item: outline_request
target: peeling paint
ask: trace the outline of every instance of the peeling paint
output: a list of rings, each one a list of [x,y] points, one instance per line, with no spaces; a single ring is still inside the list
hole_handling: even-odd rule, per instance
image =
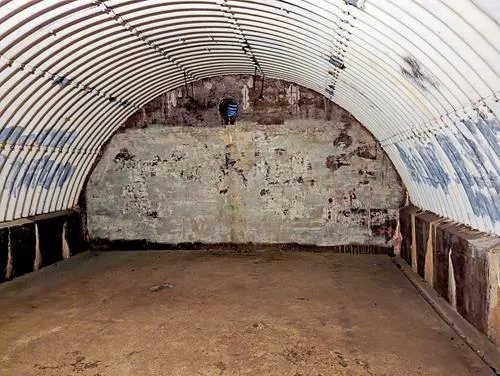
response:
[[[300,88],[294,84],[290,84],[288,88],[287,89],[287,100],[290,105],[295,110],[293,111],[297,111],[297,106],[300,99]]]
[[[331,64],[337,68],[341,69],[345,69],[345,66],[343,62],[341,57],[332,55],[329,59],[330,64]]]
[[[452,260],[452,248],[449,249],[448,262],[448,300],[453,309],[456,311],[457,307],[456,287],[456,283],[454,270],[454,266]]]
[[[453,308],[476,328],[497,344],[500,343],[499,329],[500,317],[500,308],[498,304],[500,280],[500,243],[499,239],[465,227],[427,211],[422,211],[414,207],[405,207],[400,210],[400,218],[403,240],[401,254],[409,264],[413,262],[413,253],[417,253],[418,272]],[[409,243],[416,231],[416,251],[411,249],[415,246]],[[420,263],[424,261],[424,269]]]
[[[366,0],[344,0],[347,5],[349,5],[362,9],[364,8]]]
[[[360,157],[365,159],[376,160],[377,158],[378,149],[377,145],[371,144],[366,145],[366,144],[358,147],[356,151],[356,155]]]
[[[334,172],[340,168],[344,166],[349,166],[350,164],[349,159],[349,155],[344,153],[343,154],[337,155],[335,156],[331,155],[326,158],[325,165],[330,171]]]
[[[69,210],[52,213],[48,215],[34,216],[25,219],[4,223],[4,227],[0,229],[0,249],[4,251],[3,258],[0,262],[1,269],[0,282],[11,278],[15,278],[55,263],[70,256],[70,252],[66,253],[65,248],[73,247],[74,254],[88,250],[85,225],[85,204],[81,202],[80,211]],[[10,257],[8,255],[10,248]]]
[[[446,135],[436,135],[436,139],[439,143],[455,168],[455,172],[459,181],[466,193],[472,208],[474,214],[478,216],[486,216],[491,218],[495,221],[500,221],[500,211],[494,198],[488,193],[486,183],[480,178],[476,179],[472,174],[472,169],[467,166],[471,163],[464,158],[467,154],[467,160],[474,157],[463,152],[456,147],[453,141]]]
[[[395,144],[401,158],[414,182],[419,183],[425,183],[435,188],[439,187],[445,190],[448,190],[451,179],[449,175],[441,164],[434,145],[430,142],[425,145],[408,149],[399,144]]]
[[[433,245],[435,240],[436,234],[436,226],[443,221],[441,218],[440,220],[434,221],[429,223],[429,227],[428,236],[426,244],[425,256],[424,277],[429,284],[434,287],[434,247]]]
[[[396,229],[395,230],[394,235],[391,241],[392,241],[393,251],[396,256],[400,256],[401,254],[402,237],[401,230],[400,232],[401,227],[399,218],[398,217]]]
[[[61,238],[62,236],[62,255],[63,259],[67,259],[71,257],[71,252],[70,247],[68,243],[67,236],[67,228],[68,226],[67,221],[65,221],[62,229],[62,233]]]
[[[397,221],[398,209],[404,198],[404,189],[380,148],[374,153],[375,159],[356,156],[359,146],[376,144],[372,137],[354,120],[348,128],[342,123],[305,120],[295,120],[282,125],[257,126],[253,123],[240,122],[236,125],[216,128],[173,127],[168,129],[137,129],[118,134],[111,142],[90,181],[87,196],[89,212],[89,229],[93,235],[102,238],[131,240],[139,236],[154,241],[172,243],[194,241],[213,243],[222,242],[290,242],[327,245],[354,243],[389,247]],[[345,150],[351,159],[350,164],[332,174],[325,166],[332,148],[332,141],[338,137],[342,130],[352,143]],[[391,170],[384,179],[377,179],[375,172],[381,169]],[[369,182],[360,186],[360,169]]]
[[[473,227],[482,222],[490,231],[497,231],[500,225],[500,166],[498,162],[500,153],[500,122],[491,116],[483,115],[461,120],[456,123],[456,129],[450,128],[443,129],[431,135],[423,135],[421,139],[415,139],[411,141],[402,141],[394,144],[412,183],[425,185],[433,189],[440,188],[446,196],[442,197],[442,193],[436,190],[436,196],[423,198],[413,197],[417,200],[424,200],[418,205],[422,206],[424,202],[434,205],[434,210],[450,218],[456,215],[453,209],[445,208],[450,206],[459,207],[458,211],[467,211],[471,212],[461,221]],[[433,192],[430,188],[424,187],[426,191]],[[440,201],[441,208],[435,204]],[[443,214],[442,209],[449,209]]]
[[[12,255],[12,251],[11,232],[9,227],[8,230],[8,243],[7,248],[8,252],[7,259],[7,265],[5,269],[5,278],[8,279],[12,278],[12,277],[14,273],[13,259]]]
[[[40,132],[36,132],[25,134],[26,128],[19,126],[13,127],[6,127],[0,130],[0,143],[7,143],[21,145],[30,145],[48,147],[61,147],[67,144],[75,141],[79,133],[79,132],[68,130],[41,130]]]
[[[418,274],[417,253],[416,230],[415,221],[415,217],[413,214],[411,217],[411,266],[414,272]]]
[[[349,147],[352,143],[352,137],[344,130],[334,139],[333,144],[336,147],[341,147],[339,148],[345,149]]]
[[[492,252],[488,253],[488,257],[487,261],[488,267],[488,282],[489,287],[488,296],[488,326],[489,330],[488,335],[495,343],[500,343],[500,249],[497,249]]]
[[[39,232],[38,225],[39,224],[35,223],[35,257],[34,261],[33,270],[38,270],[42,262],[42,256],[40,250],[40,245]]]
[[[430,75],[422,66],[422,65],[415,57],[411,56],[407,56],[403,58],[404,63],[401,67],[401,73],[408,79],[421,89],[426,90],[430,87],[437,88],[437,82],[435,78]]]
[[[250,108],[250,99],[249,92],[250,92],[249,88],[246,83],[243,87],[241,92],[242,96],[242,107],[243,111],[248,111]]]
[[[22,188],[31,189],[38,187],[45,189],[49,189],[53,187],[63,187],[67,180],[70,179],[74,171],[74,167],[68,162],[57,162],[48,155],[38,159],[33,160],[29,166],[25,165],[21,160],[17,160],[13,163],[11,171],[5,183],[5,188],[9,193],[11,197],[16,198],[19,194]]]

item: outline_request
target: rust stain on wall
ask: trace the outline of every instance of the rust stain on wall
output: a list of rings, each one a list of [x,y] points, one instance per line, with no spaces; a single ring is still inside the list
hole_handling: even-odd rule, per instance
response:
[[[500,240],[494,238],[439,217],[432,213],[420,211],[412,206],[400,210],[401,231],[403,236],[401,255],[409,263],[417,262],[413,268],[433,286],[439,294],[449,302],[452,307],[479,330],[487,335],[498,344],[499,339],[497,330],[500,317],[500,312],[498,304],[499,263],[498,254],[500,247]],[[418,260],[422,261],[422,256],[424,261],[422,269]]]
[[[193,241],[211,243],[229,242],[290,243],[329,245],[356,243],[389,246],[397,222],[398,210],[405,193],[396,173],[381,152],[376,160],[360,158],[354,154],[360,143],[369,144],[371,136],[357,123],[353,122],[347,132],[352,141],[351,146],[334,148],[332,142],[340,133],[333,122],[294,120],[281,125],[266,126],[243,122],[228,127],[208,128],[178,127],[159,129],[155,127],[128,131],[117,135],[111,142],[101,162],[92,176],[87,193],[89,208],[89,222],[95,238],[123,240],[147,237],[150,241],[172,243]],[[344,166],[333,174],[324,162],[330,152],[335,153],[342,149],[352,155],[349,166]],[[362,181],[369,177],[368,184]]]

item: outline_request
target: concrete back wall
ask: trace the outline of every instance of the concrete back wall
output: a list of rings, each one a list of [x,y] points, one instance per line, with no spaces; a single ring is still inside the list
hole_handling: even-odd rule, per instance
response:
[[[188,242],[217,243],[293,243],[323,245],[354,244],[386,245],[392,234],[404,194],[404,189],[392,165],[373,137],[357,122],[309,120],[289,120],[280,125],[258,125],[254,122],[242,122],[226,128],[162,127],[155,126],[129,130],[114,137],[92,175],[87,190],[89,236],[95,239],[122,240],[146,239],[151,242],[174,244]]]
[[[347,112],[317,93],[289,82],[249,76],[225,76],[208,79],[165,93],[147,104],[125,122],[122,132],[112,139],[91,177],[87,191],[89,231],[93,240],[146,240],[153,243],[175,244],[189,242],[214,243],[294,243],[324,245],[353,244],[387,245],[395,226],[399,207],[405,194],[400,180],[391,163],[374,138]],[[236,125],[224,128],[216,107],[224,96],[233,96],[239,103],[239,113]]]

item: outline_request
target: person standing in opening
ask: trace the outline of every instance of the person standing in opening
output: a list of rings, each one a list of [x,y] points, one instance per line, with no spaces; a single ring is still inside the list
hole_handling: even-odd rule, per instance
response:
[[[223,120],[225,125],[230,124],[234,124],[238,113],[238,103],[234,98],[230,97],[226,97],[220,101],[219,106],[219,112]]]

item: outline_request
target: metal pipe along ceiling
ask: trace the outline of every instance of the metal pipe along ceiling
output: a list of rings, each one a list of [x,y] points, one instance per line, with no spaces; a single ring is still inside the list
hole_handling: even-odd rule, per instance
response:
[[[255,69],[261,75],[291,81],[319,92],[349,111],[370,130],[381,143],[398,170],[415,205],[488,233],[500,235],[500,120],[499,90],[500,86],[500,7],[497,0],[259,0],[210,0],[188,1],[155,0],[0,0],[0,222],[73,207],[76,203],[84,181],[103,144],[129,115],[158,95],[192,81],[223,74],[253,74]]]

